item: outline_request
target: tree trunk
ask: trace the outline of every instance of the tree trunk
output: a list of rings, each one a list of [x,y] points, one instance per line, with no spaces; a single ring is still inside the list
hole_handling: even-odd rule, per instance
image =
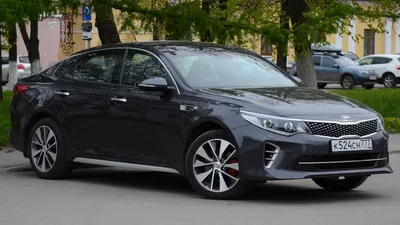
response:
[[[103,4],[102,1],[97,0],[93,0],[92,3],[93,3],[94,11],[96,15],[95,24],[98,30],[100,39],[103,45],[109,44],[120,43],[120,39],[115,22],[113,13],[112,8],[110,4]]]
[[[18,81],[17,72],[17,38],[16,25],[17,24],[13,23],[8,25],[9,27],[9,35],[8,42],[11,47],[9,51],[9,71],[8,76],[9,78],[8,83],[9,87],[13,87]]]
[[[281,68],[282,70],[287,71],[287,64],[288,44],[288,39],[287,34],[284,39],[280,41],[277,45],[277,66]],[[283,0],[281,4],[280,26],[281,31],[285,33],[290,29],[289,25],[288,8],[288,0]]]
[[[39,46],[38,31],[38,21],[36,20],[31,20],[30,23],[30,33],[29,54],[30,52],[29,57],[31,65],[31,74],[33,75],[39,73],[41,69],[40,60]]]
[[[226,13],[227,8],[228,4],[227,0],[220,0],[219,3],[219,7],[223,15],[221,19],[219,20],[224,21],[226,21],[227,20]],[[227,33],[225,29],[224,29],[219,33],[217,43],[221,44],[225,44],[227,37]]]
[[[316,74],[312,60],[311,48],[311,44],[309,39],[309,35],[301,29],[301,25],[307,23],[304,13],[308,12],[309,10],[306,0],[288,0],[288,10],[291,21],[292,22],[294,39],[293,40],[296,58],[297,76],[302,79],[307,87],[317,88],[317,83]]]
[[[205,32],[200,34],[200,38],[201,42],[210,42],[212,41],[212,37],[210,28],[207,27],[205,31],[203,31]],[[211,0],[203,0],[202,3],[202,11],[208,15],[210,14],[211,6]]]
[[[162,40],[162,25],[160,21],[156,19],[155,18],[153,25],[153,40]]]

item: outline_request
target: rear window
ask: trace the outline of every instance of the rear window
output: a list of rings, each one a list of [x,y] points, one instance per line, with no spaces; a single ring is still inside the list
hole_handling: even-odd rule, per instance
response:
[[[1,61],[2,66],[3,65],[5,65],[9,64],[9,58],[7,57],[3,57]]]
[[[23,57],[19,57],[19,62],[22,63],[30,63],[29,58],[26,56],[21,56]]]

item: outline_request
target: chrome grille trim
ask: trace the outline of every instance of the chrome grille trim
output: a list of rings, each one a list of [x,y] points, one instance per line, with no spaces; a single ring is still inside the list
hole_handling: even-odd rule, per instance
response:
[[[297,164],[304,165],[309,165],[326,164],[333,164],[350,163],[368,162],[386,161],[387,160],[386,156],[385,158],[371,159],[357,160],[353,160],[335,161],[329,161],[311,162],[300,162]]]
[[[264,145],[264,159],[266,168],[271,168],[278,155],[280,151],[280,147],[272,143],[268,142],[267,141]],[[268,144],[276,149],[274,151],[268,150],[266,150],[267,146]]]
[[[345,122],[329,122],[319,121],[305,120],[304,122],[307,127],[312,134],[318,136],[334,138],[340,138],[345,136],[362,137],[371,135],[377,132],[379,127],[379,122],[377,117],[373,119],[363,120],[359,121]]]

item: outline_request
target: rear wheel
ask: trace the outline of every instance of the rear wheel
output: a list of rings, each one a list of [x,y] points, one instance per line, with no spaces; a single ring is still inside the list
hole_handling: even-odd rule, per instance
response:
[[[58,124],[54,122],[51,118],[46,118],[37,122],[32,129],[30,133],[28,145],[28,153],[31,165],[34,171],[40,178],[49,179],[54,179],[61,178],[68,174],[71,168],[69,163],[66,158],[66,153],[67,149],[66,144]]]
[[[355,85],[355,82],[352,76],[348,75],[345,75],[341,80],[341,86],[345,89],[353,89]]]
[[[367,180],[368,176],[348,176],[350,177],[345,177],[342,179],[338,178],[340,177],[334,178],[316,178],[312,180],[319,186],[323,188],[328,191],[336,192],[349,191],[359,187],[360,186]]]
[[[232,199],[240,197],[246,189],[244,184],[239,180],[239,163],[236,148],[228,136],[223,131],[217,130],[213,130],[200,135],[190,146],[186,159],[186,173],[189,181],[193,188],[200,194],[207,198],[216,199]]]
[[[396,85],[396,79],[394,75],[392,74],[386,74],[383,78],[383,83],[386,88],[391,88],[396,87],[397,83]]]

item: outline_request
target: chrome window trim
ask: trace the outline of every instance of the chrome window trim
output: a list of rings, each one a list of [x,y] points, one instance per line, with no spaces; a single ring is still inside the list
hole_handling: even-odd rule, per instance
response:
[[[63,62],[71,58],[95,52],[107,50],[113,50],[118,49],[129,50],[129,49],[133,50],[142,51],[148,53],[156,58],[163,66],[169,75],[172,80],[179,96],[181,93],[176,81],[169,69],[168,69],[166,65],[161,59],[161,58],[152,52],[148,50],[144,49],[126,46],[123,47],[109,47],[97,49],[90,50],[83,52],[77,53],[68,57],[60,62]],[[120,85],[118,84],[111,84],[114,85]],[[56,72],[58,69],[57,67],[57,69]]]

